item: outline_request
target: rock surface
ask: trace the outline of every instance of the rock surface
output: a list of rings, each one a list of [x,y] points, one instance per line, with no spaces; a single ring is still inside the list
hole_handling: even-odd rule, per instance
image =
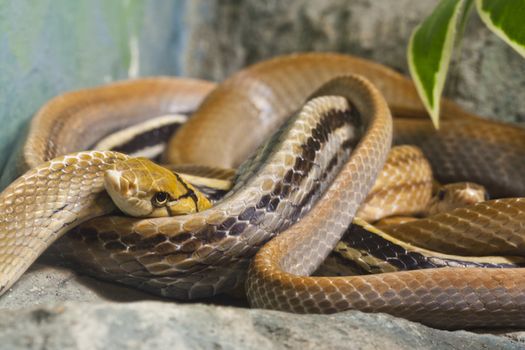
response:
[[[22,307],[43,305],[69,301],[84,302],[97,302],[110,301],[127,302],[149,300],[160,300],[160,298],[129,288],[114,284],[108,283],[78,274],[66,268],[52,266],[45,264],[37,263],[32,266],[20,279],[17,283],[6,292],[0,299],[0,309],[13,309]]]
[[[348,312],[335,315],[299,315],[263,310],[252,310],[240,307],[218,305],[243,304],[230,298],[216,298],[207,301],[217,305],[191,303],[185,304],[162,299],[130,288],[103,282],[77,274],[67,269],[38,264],[25,273],[17,284],[0,299],[0,349],[89,349],[166,348],[189,349],[209,348],[222,349],[274,349],[299,348],[306,349],[327,348],[380,349],[517,349],[525,347],[525,341],[522,332],[511,333],[504,337],[460,331],[452,332],[438,330],[384,314],[367,314],[359,312]]]
[[[122,79],[148,75],[179,75],[219,80],[252,63],[281,54],[302,51],[334,51],[352,54],[372,59],[407,74],[406,48],[411,31],[432,10],[439,0],[356,0],[351,2],[344,0],[291,0],[287,1],[231,0],[181,0],[156,4],[129,1],[111,2],[97,0],[59,1],[51,5],[45,2],[34,5],[32,1],[0,2],[0,119],[4,126],[0,133],[0,170],[4,166],[16,144],[20,144],[23,126],[46,100],[63,92]],[[522,57],[487,29],[473,12],[462,43],[461,55],[451,70],[446,89],[448,95],[476,113],[504,120],[525,121],[525,100],[521,97],[525,86],[525,67]],[[11,159],[5,167],[9,171],[14,165]],[[21,23],[33,23],[29,28]],[[5,186],[11,175],[0,186]]]
[[[520,349],[523,345],[509,339],[488,335],[478,335],[464,331],[452,332],[440,331],[382,314],[366,314],[358,312],[349,312],[333,315],[296,315],[273,311],[221,307],[198,304],[189,305],[161,302],[146,302],[119,304],[112,303],[70,303],[32,307],[14,310],[3,310],[0,322],[0,348],[7,349],[221,349],[372,349]]]
[[[169,299],[160,297],[118,284],[106,282],[75,272],[67,268],[55,266],[45,262],[38,262],[32,266],[5,294],[0,297],[0,309],[14,309],[23,307],[44,305],[70,301],[81,302],[111,302],[120,303],[140,301],[173,301]],[[203,300],[207,303],[218,305],[248,306],[246,300],[227,296],[219,296]]]
[[[182,53],[181,74],[219,80],[247,65],[280,54],[302,51],[334,51],[352,54],[378,61],[404,73],[408,73],[406,50],[411,31],[434,9],[439,0],[399,0],[394,2],[390,0],[327,0],[323,1],[309,0],[270,1],[248,0],[227,0],[221,1],[195,0],[186,4],[187,22],[185,45],[180,48]],[[490,117],[511,121],[525,121],[525,101],[522,97],[525,86],[525,65],[522,57],[485,27],[473,12],[461,45],[461,51],[451,69],[446,88],[446,94],[473,112]]]

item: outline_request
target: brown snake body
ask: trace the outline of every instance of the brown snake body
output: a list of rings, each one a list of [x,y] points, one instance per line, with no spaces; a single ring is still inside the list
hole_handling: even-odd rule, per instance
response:
[[[396,142],[420,141],[421,147],[434,163],[438,177],[444,180],[473,180],[484,184],[494,196],[524,196],[525,187],[521,177],[525,162],[523,129],[478,119],[445,100],[442,108],[444,121],[439,135],[431,130],[428,122],[416,118],[425,114],[411,82],[388,68],[349,56],[330,54],[291,55],[258,64],[238,73],[207,95],[214,85],[197,81],[154,79],[137,81],[63,95],[47,104],[34,119],[24,151],[25,164],[32,169],[1,194],[0,280],[3,289],[11,285],[33,260],[63,232],[79,223],[78,214],[90,211],[83,219],[112,210],[104,193],[81,193],[89,181],[97,183],[96,175],[87,175],[71,188],[68,175],[50,176],[50,167],[59,174],[71,174],[86,169],[87,174],[99,174],[106,167],[101,160],[124,157],[114,152],[85,153],[81,162],[71,160],[74,156],[42,165],[57,156],[86,149],[107,133],[152,116],[192,111],[200,105],[195,114],[171,139],[165,161],[232,168],[243,164],[234,188],[215,206],[203,212],[179,217],[136,219],[121,216],[97,217],[77,227],[57,243],[62,255],[76,259],[95,275],[168,296],[187,299],[213,295],[237,286],[245,280],[247,267],[258,249],[245,285],[251,305],[300,312],[335,312],[350,309],[385,312],[444,328],[461,328],[482,326],[525,327],[525,275],[521,269],[474,269],[448,268],[345,277],[306,277],[317,268],[348,228],[386,158],[391,136],[390,108],[395,115],[412,117],[394,122]],[[460,253],[524,255],[525,199],[499,199],[408,224],[399,234],[405,240]],[[81,197],[95,197],[97,211],[78,205]],[[48,211],[34,210],[39,196],[47,198]],[[358,77],[342,78],[316,90],[331,79],[352,74],[363,75],[375,85]],[[282,124],[281,129],[245,163],[245,159]],[[54,222],[38,238],[33,237],[43,223]],[[302,105],[313,92],[320,97]],[[409,231],[418,233],[416,237],[403,237]],[[299,111],[296,117],[285,123],[288,117]],[[14,213],[18,215],[13,223],[9,223]]]

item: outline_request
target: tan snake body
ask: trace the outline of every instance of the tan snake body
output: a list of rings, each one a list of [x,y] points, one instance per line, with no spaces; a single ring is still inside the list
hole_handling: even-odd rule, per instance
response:
[[[394,114],[412,117],[424,116],[424,112],[411,82],[387,68],[348,56],[329,54],[306,54],[278,58],[252,67],[227,80],[209,95],[189,122],[182,127],[171,141],[167,161],[236,168],[323,83],[341,75],[362,74],[379,87],[380,93],[369,83],[359,78],[340,79],[316,94],[345,97],[325,97],[309,102],[299,115],[299,124],[291,122],[244,164],[234,188],[223,201],[205,212],[179,217],[140,220],[118,216],[96,218],[76,228],[59,243],[64,256],[74,256],[99,276],[177,298],[196,298],[212,295],[232,288],[244,280],[247,265],[257,250],[264,245],[253,261],[246,285],[251,305],[300,312],[334,312],[354,308],[366,311],[381,311],[444,328],[460,328],[482,326],[525,326],[525,277],[521,269],[441,269],[346,277],[302,277],[312,273],[335,245],[350,224],[354,214],[373,182],[390,146],[391,120],[384,96]],[[24,151],[25,164],[32,169],[61,154],[82,150],[113,130],[156,115],[185,112],[195,109],[213,86],[207,83],[150,79],[63,95],[44,107],[34,119]],[[433,155],[436,143],[444,155],[463,155],[454,146],[467,141],[461,138],[470,135],[474,145],[495,139],[480,159],[472,162],[463,156],[445,166],[445,178],[474,163],[494,160],[501,171],[485,182],[488,169],[474,170],[495,197],[501,195],[523,196],[524,186],[520,178],[525,163],[523,130],[493,122],[482,122],[446,100],[443,104],[443,137],[424,136],[423,149]],[[473,246],[476,253],[523,255],[525,200],[518,198],[492,201],[443,215],[442,219],[426,218],[413,227],[423,234],[414,238],[422,245],[436,241],[443,247],[462,252]],[[27,217],[8,227],[9,214],[21,212],[17,184],[33,189],[37,181],[24,186],[32,175],[27,175],[1,194],[2,230],[0,260],[3,288],[7,287],[57,235],[45,233],[37,248],[25,242],[38,226]],[[422,126],[398,128],[398,139],[409,140],[430,132],[429,122],[414,121]],[[86,158],[81,168],[101,172],[100,159],[121,156],[102,152]],[[459,227],[459,237],[448,243],[428,226],[451,233]],[[34,201],[38,193],[25,192],[27,201]],[[12,270],[22,259],[24,267],[13,274]],[[472,180],[469,169],[458,176]],[[271,237],[283,230],[282,234],[266,244]],[[479,230],[472,237],[468,227]],[[41,176],[44,187],[49,174]]]

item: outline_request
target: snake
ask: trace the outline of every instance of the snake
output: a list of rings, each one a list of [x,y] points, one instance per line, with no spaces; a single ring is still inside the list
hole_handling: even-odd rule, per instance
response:
[[[525,136],[523,128],[480,118],[446,99],[441,103],[442,120],[439,132],[434,131],[411,80],[382,65],[348,55],[329,53],[306,53],[283,56],[259,63],[240,71],[218,85],[194,79],[158,77],[133,80],[62,94],[44,105],[32,119],[19,166],[27,171],[0,193],[0,293],[5,292],[46,248],[54,249],[62,257],[80,262],[85,270],[98,277],[129,285],[160,295],[180,299],[195,299],[215,295],[244,285],[251,306],[301,313],[332,313],[351,309],[388,313],[439,328],[521,327],[525,325],[525,278],[522,268],[447,267],[354,276],[310,276],[342,238],[371,234],[398,246],[439,250],[450,254],[524,256],[525,182],[521,181],[525,163]],[[439,182],[473,181],[484,185],[494,199],[395,226],[387,235],[355,216],[386,161],[393,137],[395,144],[418,144],[428,158]],[[199,165],[212,168],[238,169],[233,187],[211,207],[190,182],[173,173],[158,169],[162,179],[171,176],[181,185],[176,189],[157,189],[162,181],[150,174],[149,189],[142,191],[133,179],[123,180],[129,161],[148,168],[153,165],[116,151],[88,150],[104,136],[157,115],[193,115],[182,125],[162,132],[172,134],[161,162],[183,166]],[[124,189],[143,193],[138,217],[155,211],[161,218],[128,217],[115,209],[127,203],[117,196]],[[192,211],[186,215],[170,216],[179,205]],[[108,195],[104,183],[114,186]]]

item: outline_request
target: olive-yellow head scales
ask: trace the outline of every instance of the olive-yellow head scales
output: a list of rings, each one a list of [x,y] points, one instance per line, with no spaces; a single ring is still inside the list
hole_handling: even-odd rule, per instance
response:
[[[211,204],[207,198],[179,175],[154,163],[146,158],[132,158],[117,163],[114,168],[105,172],[105,186],[106,190],[118,208],[126,214],[137,217],[156,217],[180,215],[198,212],[210,208]]]

